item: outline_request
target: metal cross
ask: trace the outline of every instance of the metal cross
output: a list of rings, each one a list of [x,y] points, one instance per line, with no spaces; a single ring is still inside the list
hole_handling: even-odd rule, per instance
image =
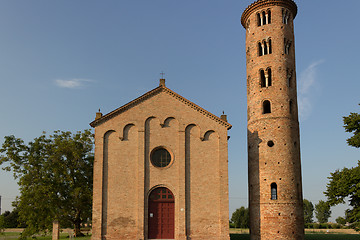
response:
[[[162,79],[164,79],[165,72],[164,74],[163,70],[160,74]]]

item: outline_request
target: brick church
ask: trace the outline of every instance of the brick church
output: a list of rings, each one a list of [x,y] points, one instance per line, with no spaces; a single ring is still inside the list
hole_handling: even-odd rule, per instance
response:
[[[99,112],[91,125],[95,130],[94,196],[93,201],[93,239],[121,240],[154,239],[205,239],[210,240],[229,239],[228,186],[228,155],[227,145],[228,137],[227,130],[232,127],[227,121],[225,115],[218,117],[200,107],[171,90],[165,86],[165,79],[161,79],[158,87],[121,107],[103,116]]]
[[[95,150],[93,204],[93,240],[136,240],[165,239],[188,240],[229,240],[228,153],[228,131],[231,127],[224,115],[218,117],[179,95],[165,86],[165,79],[160,79],[159,86],[121,107],[105,115],[97,113],[96,118],[90,125],[95,128]],[[304,240],[304,229],[299,128],[296,86],[294,20],[297,13],[297,6],[293,0],[258,0],[245,9],[241,18],[241,24],[246,30],[248,134],[248,157],[250,230],[251,240]]]

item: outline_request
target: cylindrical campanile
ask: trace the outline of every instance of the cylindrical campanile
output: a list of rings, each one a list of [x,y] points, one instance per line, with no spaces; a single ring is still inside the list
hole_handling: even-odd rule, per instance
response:
[[[242,15],[241,22],[246,31],[247,81],[248,125],[248,151],[249,185],[250,229],[252,240],[277,240],[304,239],[304,227],[303,210],[299,130],[296,83],[295,58],[294,29],[293,21],[297,13],[297,5],[291,0],[258,0],[247,8]]]

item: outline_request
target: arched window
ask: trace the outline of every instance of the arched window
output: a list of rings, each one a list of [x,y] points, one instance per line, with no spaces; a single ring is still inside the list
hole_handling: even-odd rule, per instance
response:
[[[263,43],[264,49],[264,55],[267,55],[268,53],[268,48],[267,43],[264,39]]]
[[[264,70],[261,70],[260,73],[260,77],[261,87],[266,87],[266,81],[265,74]]]
[[[284,52],[285,54],[289,54],[290,53],[291,41],[286,39],[285,37],[284,39]]]
[[[291,99],[289,102],[289,111],[291,115],[293,112],[293,102]]]
[[[268,24],[272,23],[271,22],[271,12],[269,9],[267,13],[268,15]]]
[[[258,26],[261,26],[261,20],[260,13],[257,13],[257,20]]]
[[[272,85],[272,73],[271,68],[268,68],[267,71],[268,75],[268,79],[267,84],[268,87]]]
[[[289,69],[287,69],[287,81],[288,87],[292,88],[290,87],[292,87],[292,71]]]
[[[270,38],[268,41],[268,50],[269,48],[268,53],[271,54],[272,52],[272,43]]]
[[[263,54],[263,50],[261,42],[258,43],[259,56],[262,56]]]
[[[262,13],[262,25],[265,25],[266,23],[266,15],[264,10]]]
[[[272,183],[271,186],[271,200],[277,200],[277,185],[276,183]]]
[[[266,100],[263,102],[263,114],[266,114],[271,113],[271,105],[270,101]]]

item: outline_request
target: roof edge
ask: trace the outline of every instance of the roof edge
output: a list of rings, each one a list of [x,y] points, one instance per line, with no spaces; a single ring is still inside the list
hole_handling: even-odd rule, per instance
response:
[[[109,113],[102,116],[102,117],[95,120],[90,123],[90,126],[95,128],[96,127],[101,124],[137,105],[143,101],[161,92],[165,92],[175,98],[189,106],[195,110],[210,118],[214,120],[220,124],[226,126],[228,130],[229,129],[233,126],[219,117],[211,113],[192,102],[185,98],[168,88],[164,86],[160,86],[144,94],[137,98],[118,108],[114,110]]]
[[[262,8],[268,7],[272,5],[278,5],[286,7],[290,10],[291,10],[293,14],[293,18],[295,18],[297,14],[297,7],[296,3],[292,0],[259,0],[254,2],[245,9],[241,17],[241,23],[244,28],[246,28],[246,22],[248,18],[253,12]]]

